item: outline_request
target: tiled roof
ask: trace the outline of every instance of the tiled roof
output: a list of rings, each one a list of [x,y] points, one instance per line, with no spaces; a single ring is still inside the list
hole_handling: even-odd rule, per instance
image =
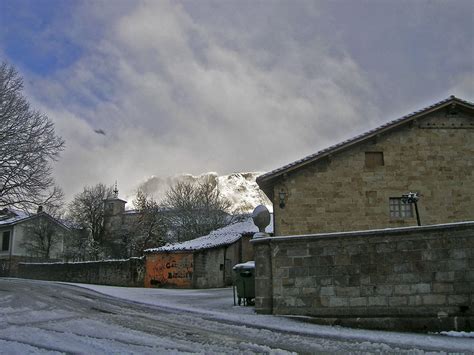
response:
[[[145,250],[145,253],[167,252],[176,251],[194,251],[213,248],[226,245],[229,245],[240,239],[244,234],[253,234],[259,231],[258,229],[254,224],[251,216],[247,216],[242,220],[231,224],[222,228],[216,230],[205,236],[184,242],[180,243],[168,244],[158,248],[153,248]],[[271,220],[269,225],[266,229],[267,233],[273,233],[273,224]]]
[[[402,117],[386,123],[376,128],[329,147],[279,168],[257,177],[256,181],[260,187],[269,180],[286,172],[294,169],[298,167],[317,160],[322,157],[326,156],[339,150],[368,139],[381,133],[406,123],[432,110],[436,109],[453,102],[460,103],[468,106],[472,109],[474,109],[474,103],[453,96],[450,97],[417,111],[415,111]]]

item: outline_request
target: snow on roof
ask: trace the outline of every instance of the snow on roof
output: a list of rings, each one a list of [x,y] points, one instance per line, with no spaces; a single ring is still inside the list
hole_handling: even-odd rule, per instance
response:
[[[8,226],[15,225],[22,222],[32,219],[38,216],[45,216],[50,219],[61,225],[67,229],[69,229],[72,227],[71,224],[63,220],[57,219],[45,212],[34,213],[30,213],[19,210],[6,208],[0,211],[0,227],[4,226]]]
[[[191,240],[180,243],[168,244],[158,248],[152,248],[144,251],[147,253],[178,251],[193,251],[212,248],[231,244],[240,239],[244,234],[253,234],[258,232],[258,228],[254,225],[251,215],[247,215],[243,219],[229,225],[216,230],[207,235]],[[273,233],[273,222],[271,219],[269,226],[266,227],[266,233]]]
[[[28,213],[23,211],[4,208],[6,209],[0,210],[0,226],[5,225],[10,225],[18,223],[23,220],[28,218],[32,215]]]

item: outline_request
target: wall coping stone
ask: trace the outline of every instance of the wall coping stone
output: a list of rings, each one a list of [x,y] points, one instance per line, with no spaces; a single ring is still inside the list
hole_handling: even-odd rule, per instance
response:
[[[324,239],[330,239],[342,237],[351,237],[355,236],[359,237],[363,236],[384,235],[394,235],[405,234],[411,232],[418,232],[422,230],[427,231],[435,230],[460,229],[474,227],[474,221],[465,221],[463,222],[459,222],[439,224],[431,225],[390,228],[366,230],[357,231],[337,232],[312,234],[308,234],[287,236],[281,236],[261,238],[251,240],[251,244],[265,244],[274,241],[284,242],[286,241]]]

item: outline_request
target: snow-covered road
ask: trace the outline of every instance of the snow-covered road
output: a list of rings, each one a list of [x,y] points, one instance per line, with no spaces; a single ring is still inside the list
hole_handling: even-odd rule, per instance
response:
[[[474,350],[474,338],[454,338],[436,335],[423,335],[368,331],[314,325],[280,317],[256,315],[252,308],[233,306],[231,289],[197,290],[178,290],[125,288],[90,285],[77,285],[17,279],[0,279],[0,353],[15,354],[40,353],[149,353],[278,353],[296,352],[301,353],[422,353],[426,351],[469,353]]]

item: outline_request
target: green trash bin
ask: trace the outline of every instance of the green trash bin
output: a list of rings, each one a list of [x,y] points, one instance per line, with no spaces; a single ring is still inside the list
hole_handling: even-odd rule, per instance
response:
[[[255,297],[255,261],[249,261],[245,263],[238,264],[233,267],[233,273],[234,295],[234,305],[235,303],[235,290],[237,290],[238,305],[240,306],[242,303],[242,299],[244,305],[253,305]]]

